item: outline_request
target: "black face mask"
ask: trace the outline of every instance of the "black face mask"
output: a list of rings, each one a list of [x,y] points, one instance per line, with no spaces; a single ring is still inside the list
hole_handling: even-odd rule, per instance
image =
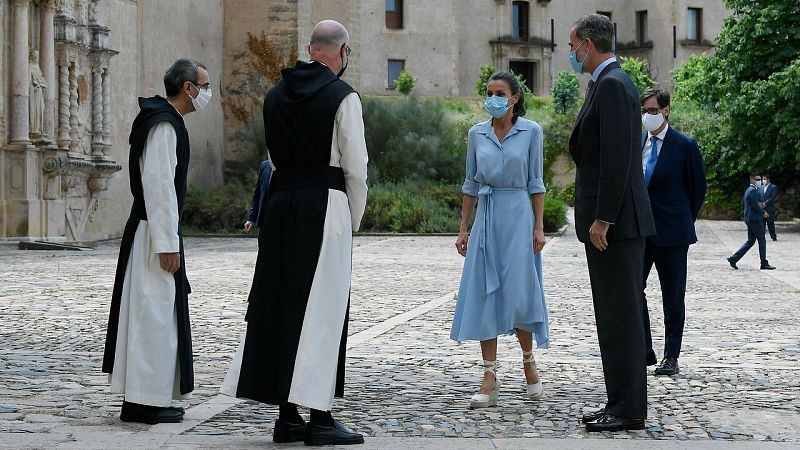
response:
[[[347,68],[347,66],[349,63],[349,56],[347,62],[345,62],[345,60],[344,56],[341,56],[342,66],[342,67],[338,73],[337,72],[337,77],[340,78],[344,73]],[[341,55],[341,51],[345,48],[347,44],[343,44],[341,48],[340,49],[340,53]]]

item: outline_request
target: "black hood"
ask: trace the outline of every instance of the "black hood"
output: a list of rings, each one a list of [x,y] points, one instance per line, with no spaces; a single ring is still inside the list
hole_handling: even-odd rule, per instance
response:
[[[133,123],[129,139],[129,144],[133,145],[134,136],[137,132],[142,124],[146,122],[154,116],[160,114],[172,114],[183,123],[183,118],[178,112],[165,98],[158,96],[147,98],[139,97],[138,100],[140,111]]]
[[[299,61],[298,59],[294,68],[283,69],[281,72],[286,95],[284,100],[299,105],[304,103],[330,84],[339,80],[328,67],[321,63],[313,61],[309,62]]]

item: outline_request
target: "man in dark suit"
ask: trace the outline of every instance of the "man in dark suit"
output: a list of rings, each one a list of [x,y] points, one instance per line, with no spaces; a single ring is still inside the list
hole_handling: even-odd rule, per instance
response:
[[[646,375],[641,293],[645,238],[656,232],[641,169],[641,122],[638,90],[611,53],[614,31],[611,21],[603,15],[593,14],[579,19],[570,32],[570,62],[574,70],[591,74],[587,98],[578,116],[569,143],[570,151],[577,168],[575,186],[575,223],[578,239],[585,244],[608,402],[600,411],[582,417],[588,431],[615,431],[644,428],[646,415]]]
[[[272,173],[272,169],[268,160],[263,160],[259,169],[258,177],[251,204],[246,221],[244,225],[244,231],[249,233],[253,226],[260,226],[262,206],[266,196]]]
[[[678,364],[685,318],[685,296],[687,276],[687,257],[689,245],[697,242],[694,224],[698,217],[707,189],[702,158],[696,141],[669,126],[670,94],[659,88],[648,89],[640,98],[642,122],[646,130],[642,135],[642,169],[647,187],[657,234],[647,238],[645,249],[643,280],[645,287],[653,264],[657,270],[661,288],[664,313],[665,337],[664,359],[655,370],[655,375],[673,375],[679,372]],[[642,290],[647,365],[656,364],[656,356],[653,349],[646,295]]]
[[[773,241],[777,241],[776,230],[775,232],[776,205],[777,187],[771,183],[769,174],[763,174],[762,179],[764,186],[763,201],[765,205],[764,209],[769,216],[766,220],[766,224],[771,238]]]
[[[758,185],[761,180],[761,176],[756,173],[750,174],[750,186],[745,190],[743,201],[744,219],[748,232],[748,239],[734,254],[727,259],[732,268],[738,269],[737,262],[746,254],[756,241],[758,242],[759,254],[761,262],[760,267],[761,270],[772,270],[776,268],[770,265],[766,257],[765,221],[769,216],[762,206],[762,200]]]

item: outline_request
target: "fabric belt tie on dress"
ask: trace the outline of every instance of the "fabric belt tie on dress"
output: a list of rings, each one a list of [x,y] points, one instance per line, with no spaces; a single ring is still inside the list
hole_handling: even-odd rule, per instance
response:
[[[489,185],[482,185],[478,192],[478,197],[485,197],[486,207],[484,217],[484,224],[482,233],[479,237],[479,248],[483,249],[484,255],[486,290],[486,295],[493,293],[500,287],[500,281],[492,251],[487,251],[487,247],[491,249],[493,245],[491,241],[493,233],[491,231],[492,226],[493,206],[492,196],[493,192],[518,191],[525,191],[528,189],[521,187],[504,187],[500,188]]]

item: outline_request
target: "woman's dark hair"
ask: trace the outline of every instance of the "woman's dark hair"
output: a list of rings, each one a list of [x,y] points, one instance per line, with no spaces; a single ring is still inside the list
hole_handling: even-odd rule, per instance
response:
[[[524,96],[524,91],[517,77],[513,73],[506,71],[499,71],[492,74],[488,81],[497,80],[505,81],[511,90],[512,95],[518,95],[519,99],[513,106],[513,113],[515,120],[517,116],[523,116],[527,113],[524,104],[525,101]]]

